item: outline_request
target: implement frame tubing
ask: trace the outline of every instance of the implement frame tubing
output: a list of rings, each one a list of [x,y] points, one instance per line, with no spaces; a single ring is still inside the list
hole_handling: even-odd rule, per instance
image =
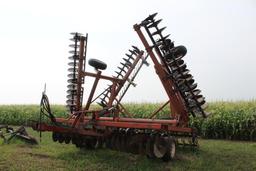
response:
[[[135,60],[134,66],[128,69],[127,74],[123,79],[119,79],[115,77],[111,77],[107,76],[101,74],[101,71],[97,71],[97,74],[93,73],[82,71],[82,64],[79,68],[79,75],[80,79],[87,76],[95,78],[95,81],[85,107],[86,108],[81,109],[81,104],[79,104],[80,111],[77,111],[71,114],[69,118],[56,118],[57,123],[65,124],[66,127],[55,125],[43,123],[38,123],[33,126],[35,130],[56,132],[65,133],[77,134],[91,136],[106,136],[110,133],[108,128],[127,128],[148,130],[152,130],[164,132],[183,133],[192,133],[195,131],[191,128],[187,127],[188,123],[188,115],[181,97],[178,91],[175,91],[174,85],[171,79],[167,79],[168,74],[163,65],[159,62],[152,49],[149,45],[141,30],[140,31],[140,26],[136,24],[134,28],[142,42],[146,50],[153,61],[155,70],[169,98],[169,100],[162,106],[150,115],[148,119],[136,118],[122,117],[118,116],[121,111],[118,107],[115,112],[113,117],[107,117],[112,112],[108,111],[105,111],[102,116],[102,110],[89,110],[93,96],[99,80],[101,79],[108,80],[112,82],[112,90],[110,96],[110,100],[107,107],[111,107],[119,92],[121,88],[127,80],[129,76],[139,60],[143,58],[143,50],[138,54]],[[169,103],[172,112],[170,116],[171,119],[152,119],[162,108],[168,104]],[[83,43],[84,39],[81,39],[80,46],[80,50],[83,51]],[[78,58],[82,58],[84,54],[81,52]],[[117,88],[117,84],[122,85]],[[92,116],[88,116],[90,113]],[[91,126],[88,128],[89,124]]]

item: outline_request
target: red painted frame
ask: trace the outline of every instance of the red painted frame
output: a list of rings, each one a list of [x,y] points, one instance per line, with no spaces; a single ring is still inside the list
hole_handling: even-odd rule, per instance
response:
[[[83,110],[81,104],[78,104],[77,111],[71,114],[69,118],[56,118],[57,123],[63,124],[67,127],[59,126],[56,124],[37,123],[32,127],[36,130],[68,133],[85,135],[92,136],[104,136],[109,134],[113,128],[125,128],[149,130],[184,133],[191,133],[195,131],[187,126],[189,119],[187,110],[179,92],[174,90],[174,83],[170,79],[166,79],[168,76],[164,67],[161,63],[161,58],[157,58],[152,49],[149,45],[141,30],[139,25],[135,24],[134,28],[142,42],[146,50],[154,64],[154,67],[159,78],[169,98],[167,102],[153,113],[152,113],[148,119],[142,118],[138,118],[120,117],[119,114],[123,107],[121,104],[116,109],[110,118],[110,111],[104,111],[103,116],[99,116],[102,111],[89,110],[90,105],[99,80],[103,79],[111,81],[113,85],[111,91],[110,100],[107,105],[110,109],[120,89],[120,85],[123,85],[140,59],[143,59],[143,50],[138,54],[132,67],[127,72],[123,79],[101,75],[101,71],[97,71],[97,74],[82,71],[82,64],[84,59],[79,61],[79,81],[81,85],[81,78],[87,76],[96,78],[95,80],[85,108]],[[170,115],[170,119],[151,119],[169,103],[172,112]],[[83,51],[84,47],[80,47],[80,57],[84,57]],[[80,39],[80,46],[84,46],[85,39]],[[117,101],[118,106],[121,101]],[[78,102],[80,97],[77,97]],[[118,83],[119,87],[116,87]]]

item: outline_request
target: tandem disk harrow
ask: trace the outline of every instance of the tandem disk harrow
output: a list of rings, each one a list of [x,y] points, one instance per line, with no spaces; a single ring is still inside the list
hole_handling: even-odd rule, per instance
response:
[[[107,76],[102,74],[102,70],[106,69],[107,65],[103,62],[96,59],[92,59],[88,60],[89,65],[95,68],[95,73],[85,71],[88,35],[83,35],[79,33],[72,33],[71,41],[73,41],[71,53],[68,72],[67,106],[69,110],[69,116],[66,118],[56,118],[51,111],[48,99],[44,91],[41,103],[40,121],[33,123],[33,129],[40,131],[52,131],[52,140],[61,143],[71,143],[80,148],[85,148],[94,149],[102,147],[106,147],[115,150],[130,152],[136,154],[144,154],[149,158],[160,158],[165,161],[169,161],[175,157],[176,145],[186,145],[197,147],[198,145],[196,130],[188,126],[189,119],[189,115],[204,117],[208,115],[204,110],[206,106],[205,98],[201,94],[186,64],[183,59],[187,52],[185,46],[175,46],[173,42],[168,36],[163,34],[165,27],[159,27],[162,20],[155,19],[157,14],[156,12],[148,17],[140,23],[134,25],[134,29],[143,44],[146,52],[133,45],[124,56],[116,70],[114,76]],[[152,61],[156,72],[161,82],[168,97],[167,102],[153,113],[146,118],[134,118],[132,114],[127,111],[121,103],[123,98],[130,86],[136,86],[134,81],[139,72],[144,65],[149,66],[147,61],[150,57]],[[94,77],[94,82],[90,91],[86,90],[88,94],[87,102],[83,106],[83,96],[84,90],[83,86],[86,77]],[[110,83],[101,94],[95,96],[95,91],[100,80],[108,80]],[[171,112],[168,118],[164,119],[156,119],[159,112],[168,104]],[[93,110],[89,107],[95,102],[100,106],[100,110]],[[50,117],[50,123],[42,122],[44,116]]]

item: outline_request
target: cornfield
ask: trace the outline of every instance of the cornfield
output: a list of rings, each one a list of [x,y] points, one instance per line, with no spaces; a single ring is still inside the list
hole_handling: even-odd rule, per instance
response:
[[[250,101],[248,102],[220,102],[210,103],[209,106],[208,111],[212,113],[212,115],[204,121],[200,118],[192,118],[190,124],[198,129],[200,135],[204,137],[211,138],[237,140],[249,140],[256,141],[256,101]]]
[[[215,102],[209,103],[209,107],[207,109],[208,112],[212,113],[207,119],[197,118],[191,117],[190,122],[190,126],[198,129],[198,133],[201,137],[208,138],[224,139],[237,140],[247,140],[256,141],[256,100],[251,101],[231,102]],[[29,120],[38,120],[39,116],[39,105],[0,105],[0,124],[21,125],[21,124],[26,125]],[[146,103],[140,104],[130,103],[124,105],[128,111],[136,117],[140,117],[144,118],[147,117],[157,109],[161,104],[156,104]],[[66,108],[62,105],[52,105],[52,110],[55,116],[59,117],[63,117],[67,116],[67,112]],[[159,113],[158,118],[166,118],[170,112],[167,106]]]

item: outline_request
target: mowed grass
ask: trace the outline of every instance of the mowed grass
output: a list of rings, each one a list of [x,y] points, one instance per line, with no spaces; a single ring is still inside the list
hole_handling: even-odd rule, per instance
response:
[[[106,149],[90,150],[81,150],[70,144],[69,145],[56,143],[51,140],[51,133],[43,133],[42,142],[38,145],[33,146],[25,143],[19,140],[15,140],[8,144],[4,144],[0,139],[0,170],[80,170],[97,171],[106,170],[165,170],[204,170],[214,170],[218,171],[233,170],[256,170],[256,143],[251,142],[215,140],[200,140],[200,148],[197,150],[192,150],[189,148],[178,148],[177,151],[176,159],[170,162],[166,163],[159,160],[152,160],[148,159],[144,156],[114,151]],[[39,139],[39,134],[29,128],[27,128],[29,133]]]

